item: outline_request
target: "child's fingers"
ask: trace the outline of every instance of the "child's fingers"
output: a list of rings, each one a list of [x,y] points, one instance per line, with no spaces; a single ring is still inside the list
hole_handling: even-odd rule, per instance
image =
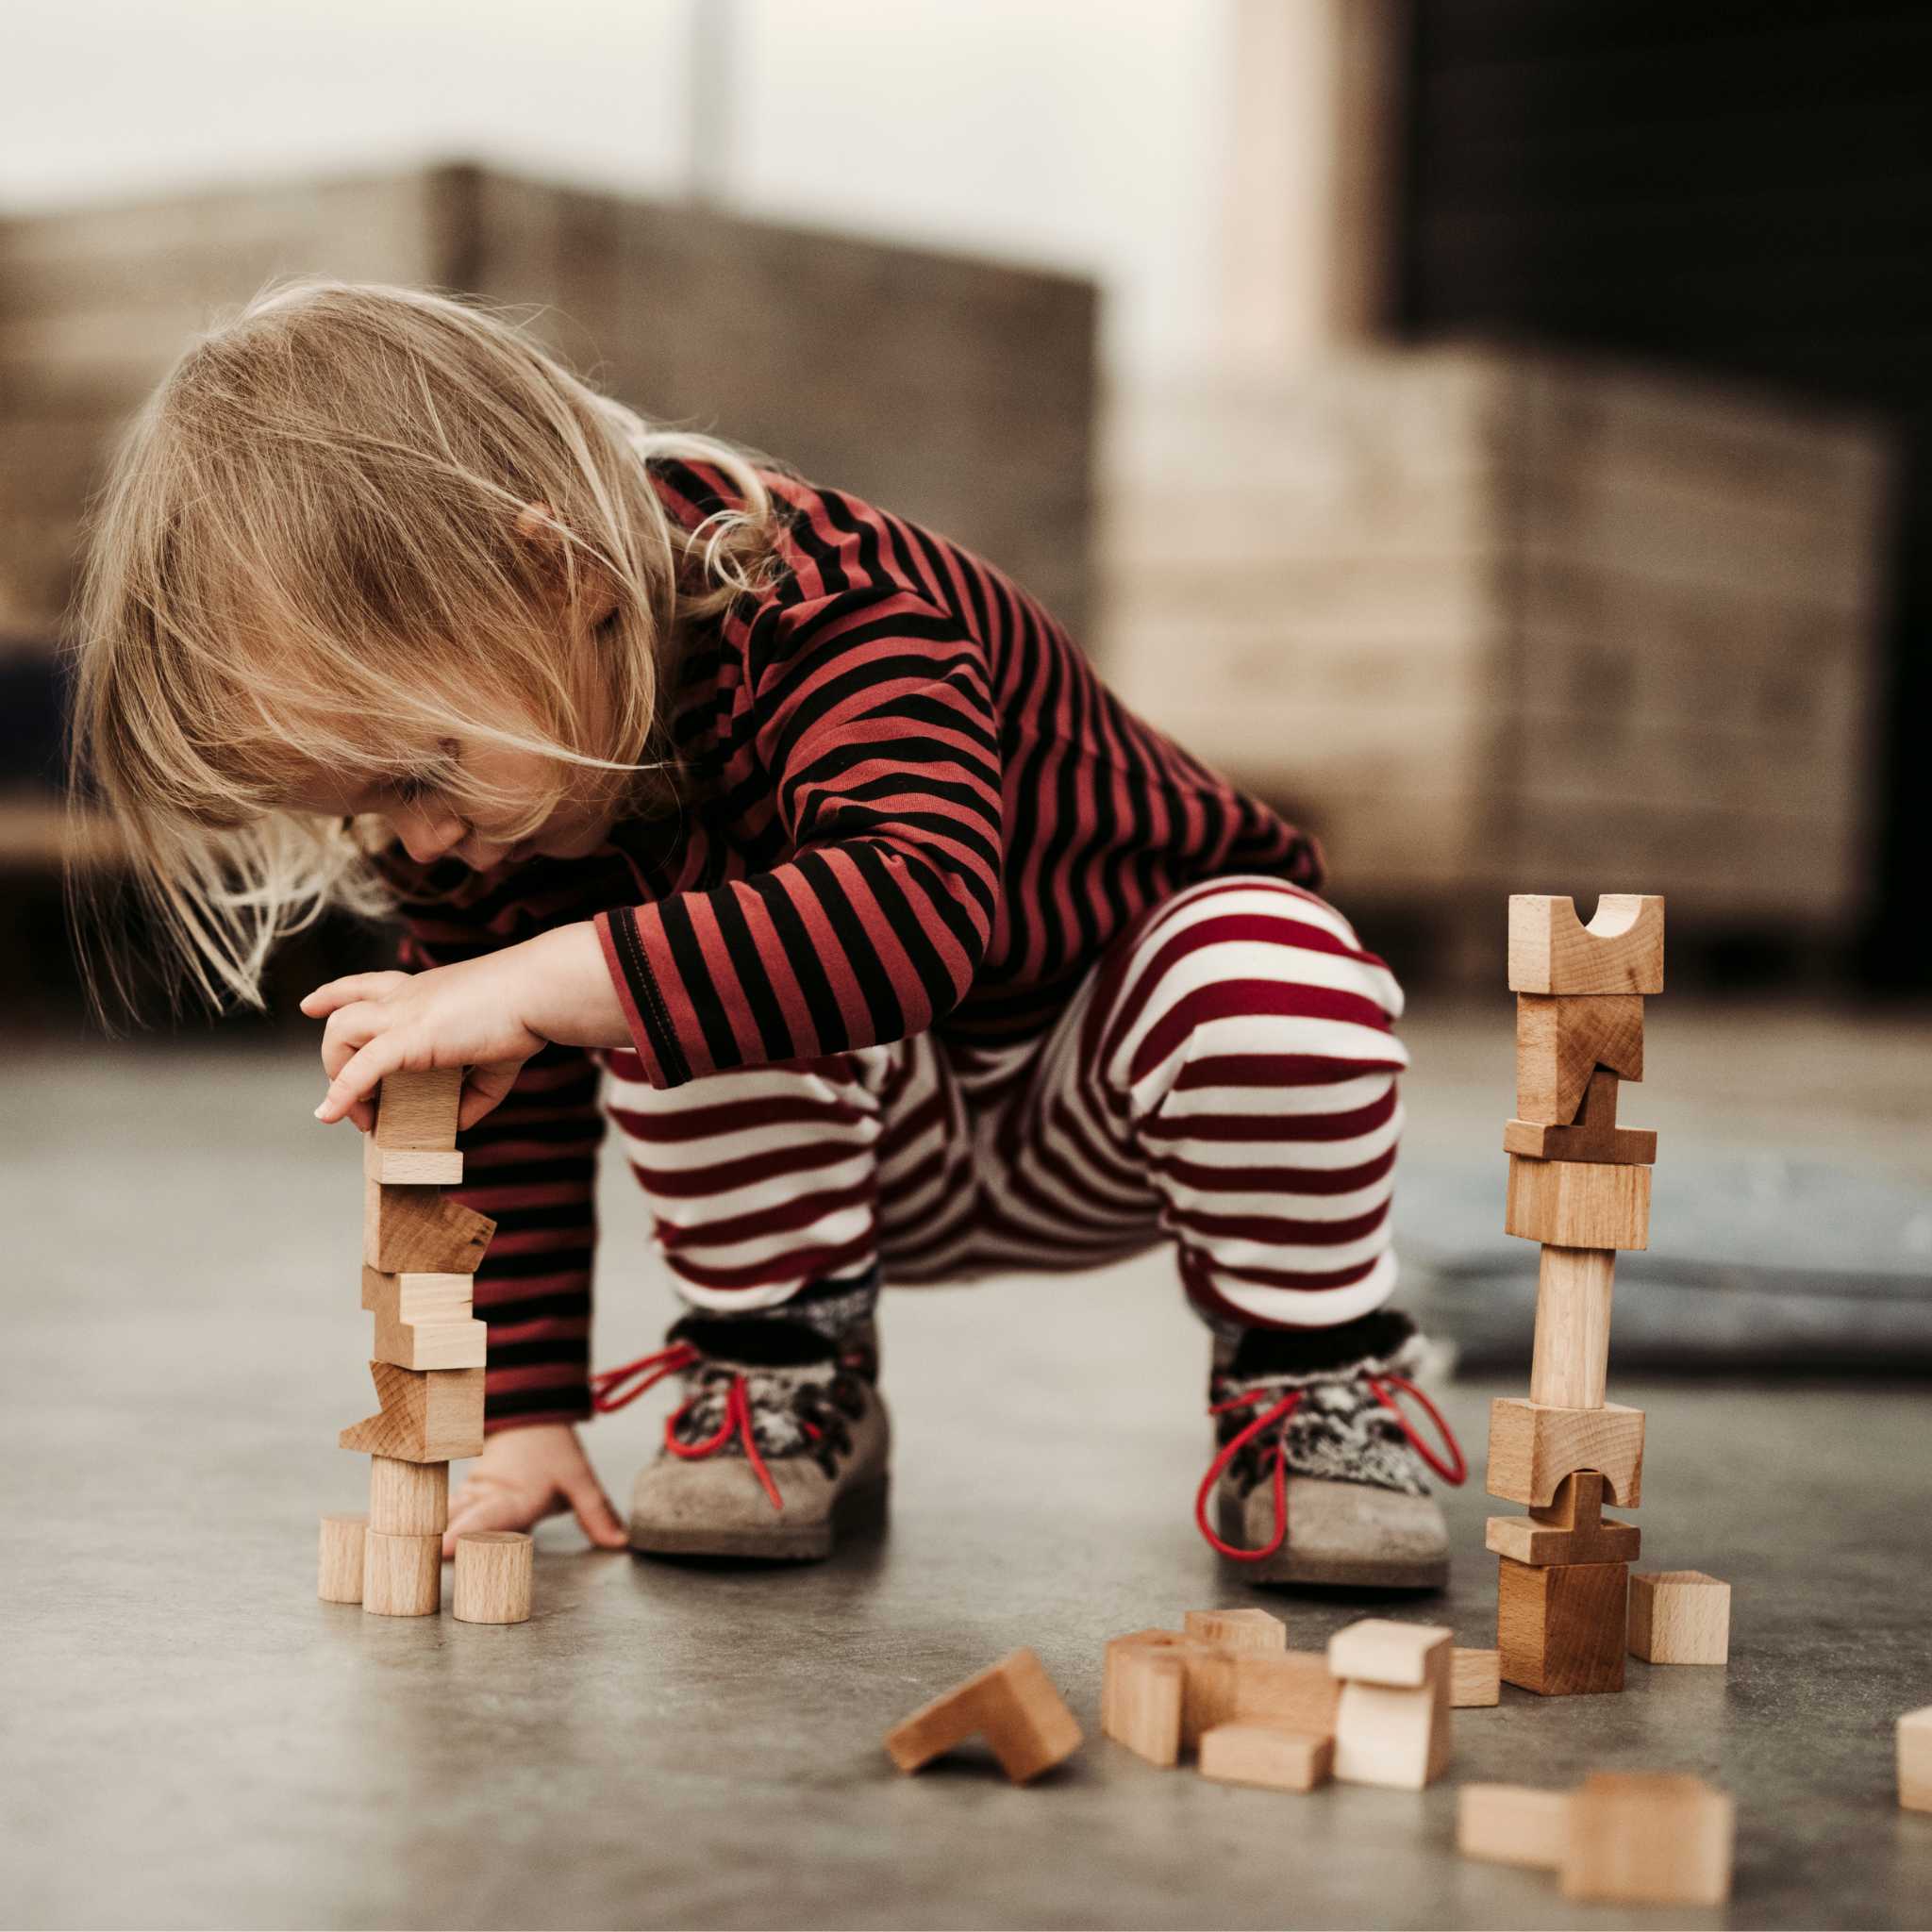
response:
[[[495,1108],[513,1088],[524,1062],[473,1066],[469,1071],[462,1093],[458,1123],[458,1130],[466,1130]]]
[[[315,1119],[331,1124],[350,1114],[357,1103],[372,1099],[381,1080],[403,1065],[407,1055],[394,1034],[380,1034],[355,1052],[333,1078],[323,1102],[315,1111]]]
[[[464,1532],[498,1529],[525,1530],[534,1521],[526,1497],[510,1489],[495,1485],[479,1485],[474,1478],[451,1500],[448,1521],[442,1542],[443,1556],[453,1557],[456,1536]]]
[[[351,975],[327,982],[312,991],[300,1001],[300,1010],[309,1018],[325,1018],[341,1007],[359,1000],[379,998],[400,984],[407,984],[411,975],[396,971],[382,971]]]
[[[564,1489],[577,1521],[591,1541],[597,1547],[613,1549],[625,1547],[628,1541],[627,1533],[593,1474],[587,1470],[565,1482]]]

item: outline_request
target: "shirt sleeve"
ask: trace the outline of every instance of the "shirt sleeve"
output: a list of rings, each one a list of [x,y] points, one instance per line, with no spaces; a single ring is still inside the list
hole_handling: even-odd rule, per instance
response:
[[[722,1069],[811,1058],[913,1035],[963,997],[988,947],[997,910],[1001,871],[1001,773],[998,731],[982,653],[953,618],[904,590],[869,587],[760,611],[743,640],[751,741],[734,756],[727,782],[737,782],[744,752],[792,850],[788,861],[744,880],[597,915],[596,926],[645,1076],[661,1089]]]
[[[591,1414],[590,1350],[596,1160],[605,1127],[596,1068],[583,1050],[548,1045],[525,1064],[513,1088],[495,1109],[462,1134],[464,1180],[448,1191],[462,1204],[496,1221],[496,1231],[474,1279],[475,1312],[488,1326],[485,1433],[542,1423],[575,1422]],[[441,901],[426,904],[405,900],[401,963],[411,972],[455,962],[508,942],[464,922],[460,911]]]

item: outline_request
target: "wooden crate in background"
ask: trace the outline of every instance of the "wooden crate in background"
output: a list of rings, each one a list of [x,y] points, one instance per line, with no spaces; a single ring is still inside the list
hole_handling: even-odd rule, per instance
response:
[[[1872,425],[1668,377],[1482,347],[1351,357],[1259,390],[1204,389],[1120,400],[1102,454],[1096,656],[1127,702],[1323,834],[1342,903],[1430,914],[1463,970],[1486,970],[1500,935],[1494,895],[1508,891],[1664,891],[1680,928],[1830,943],[1845,937],[1869,893],[1874,860],[1868,808],[1890,449]]]

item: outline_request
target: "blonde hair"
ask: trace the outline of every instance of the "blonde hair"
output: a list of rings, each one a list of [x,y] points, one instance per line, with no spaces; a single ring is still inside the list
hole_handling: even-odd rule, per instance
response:
[[[505,314],[424,290],[306,278],[274,285],[189,345],[123,435],[91,515],[76,613],[72,745],[75,795],[110,817],[130,882],[166,936],[172,990],[192,986],[212,1005],[261,1005],[262,968],[277,941],[334,906],[375,917],[391,901],[372,860],[371,828],[289,808],[291,774],[306,768],[352,784],[395,782],[419,766],[425,739],[467,738],[541,754],[556,782],[546,796],[508,800],[450,789],[455,811],[524,809],[503,837],[526,837],[587,767],[643,807],[670,789],[658,708],[660,672],[680,632],[770,580],[779,512],[750,459],[710,438],[656,428],[576,377]],[[91,986],[131,997],[123,922],[103,912],[112,889],[69,874]],[[668,515],[645,466],[658,457],[713,464],[738,500],[691,533]],[[616,599],[596,631],[578,619]]]

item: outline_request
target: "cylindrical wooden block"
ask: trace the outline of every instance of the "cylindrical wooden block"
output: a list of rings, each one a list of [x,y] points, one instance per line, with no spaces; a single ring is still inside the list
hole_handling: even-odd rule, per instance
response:
[[[417,1463],[377,1455],[371,1457],[369,1527],[383,1534],[403,1537],[440,1536],[447,1525],[448,1466],[446,1462]]]
[[[357,1605],[362,1601],[367,1518],[361,1513],[331,1512],[321,1518],[318,1596],[323,1601]]]
[[[371,1530],[367,1534],[362,1599],[365,1611],[381,1615],[402,1616],[433,1615],[439,1610],[441,1598],[441,1534],[402,1536]]]
[[[455,1560],[454,1616],[460,1621],[490,1624],[511,1624],[526,1620],[530,1613],[534,1543],[528,1535],[515,1532],[484,1531],[460,1534],[457,1539]]]
[[[1544,1246],[1541,1251],[1530,1390],[1532,1403],[1561,1408],[1596,1408],[1604,1406],[1615,1260],[1615,1251]]]

